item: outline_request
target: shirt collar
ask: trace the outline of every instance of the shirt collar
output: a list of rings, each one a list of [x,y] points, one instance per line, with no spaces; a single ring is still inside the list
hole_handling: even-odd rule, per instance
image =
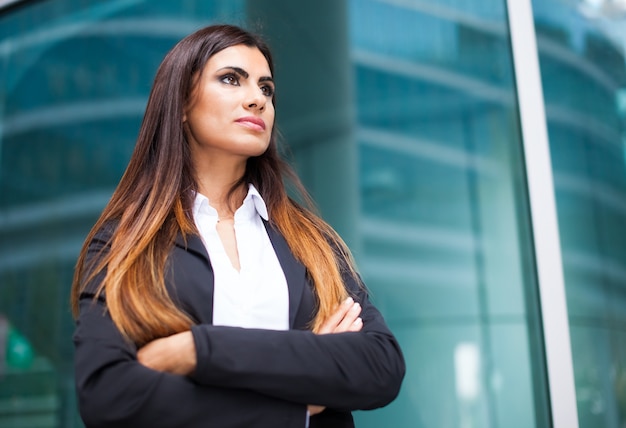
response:
[[[267,208],[263,198],[253,184],[249,184],[247,195],[243,202],[242,206],[237,209],[234,216],[238,219],[243,218],[250,218],[256,214],[266,221],[269,219]],[[204,195],[198,192],[197,192],[195,196],[193,208],[193,214],[195,219],[200,213],[216,217],[218,216],[217,212],[209,203],[209,199]]]
[[[253,184],[249,184],[249,188],[248,193],[245,199],[242,207],[245,206],[248,200],[252,200],[256,213],[263,219],[268,222],[269,218],[267,208],[265,202],[260,194]]]

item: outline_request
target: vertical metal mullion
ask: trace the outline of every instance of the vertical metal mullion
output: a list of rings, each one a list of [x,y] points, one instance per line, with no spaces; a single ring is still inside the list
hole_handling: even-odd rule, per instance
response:
[[[571,346],[555,196],[555,190],[552,169],[536,38],[531,0],[507,0],[508,16],[518,97],[526,171],[531,213],[531,217],[544,336],[553,428],[579,428]]]

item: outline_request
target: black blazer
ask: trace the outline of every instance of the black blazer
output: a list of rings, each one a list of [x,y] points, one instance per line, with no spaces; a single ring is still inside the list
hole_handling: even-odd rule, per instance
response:
[[[74,336],[76,385],[81,416],[87,427],[129,427],[304,428],[307,404],[325,405],[328,409],[310,419],[310,427],[354,427],[350,410],[376,408],[386,405],[397,396],[405,370],[405,364],[398,344],[378,311],[369,301],[365,289],[346,272],[344,279],[351,294],[362,306],[363,329],[359,332],[315,335],[306,328],[315,315],[315,296],[303,265],[295,259],[283,237],[266,223],[268,233],[286,277],[289,290],[289,331],[277,331],[219,326],[212,326],[213,292],[213,272],[206,249],[198,236],[177,239],[167,263],[166,284],[172,297],[196,322],[192,329],[198,357],[197,367],[193,376],[185,377],[154,371],[140,364],[136,357],[137,348],[127,344],[105,310],[106,303],[104,296],[94,302],[93,293],[104,277],[102,273],[87,286],[80,299],[80,311]],[[112,230],[105,228],[95,236],[89,246],[87,263],[106,250]]]

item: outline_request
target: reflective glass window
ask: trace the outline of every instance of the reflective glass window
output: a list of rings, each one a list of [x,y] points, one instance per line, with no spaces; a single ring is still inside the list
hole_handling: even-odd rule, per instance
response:
[[[407,380],[400,398],[389,407],[363,419],[362,427],[396,426],[411,427],[549,427],[536,301],[534,272],[528,226],[528,208],[505,1],[435,1],[411,2],[354,0],[350,2],[350,24],[357,118],[356,136],[359,164],[360,212],[360,266],[378,304],[382,306],[405,351],[408,364]]]
[[[580,1],[534,0],[533,4],[554,178],[569,318],[579,419],[581,428],[618,428],[626,424],[626,336],[624,332],[626,317],[626,236],[626,167],[625,163],[626,85],[625,41],[626,9],[623,1]]]

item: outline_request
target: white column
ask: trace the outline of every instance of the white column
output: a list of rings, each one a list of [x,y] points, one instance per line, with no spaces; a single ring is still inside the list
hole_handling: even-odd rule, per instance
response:
[[[572,355],[558,226],[554,186],[538,55],[531,0],[507,0],[509,22],[518,95],[520,116],[531,212],[531,216],[545,343],[550,400],[554,428],[579,428],[578,420]]]

